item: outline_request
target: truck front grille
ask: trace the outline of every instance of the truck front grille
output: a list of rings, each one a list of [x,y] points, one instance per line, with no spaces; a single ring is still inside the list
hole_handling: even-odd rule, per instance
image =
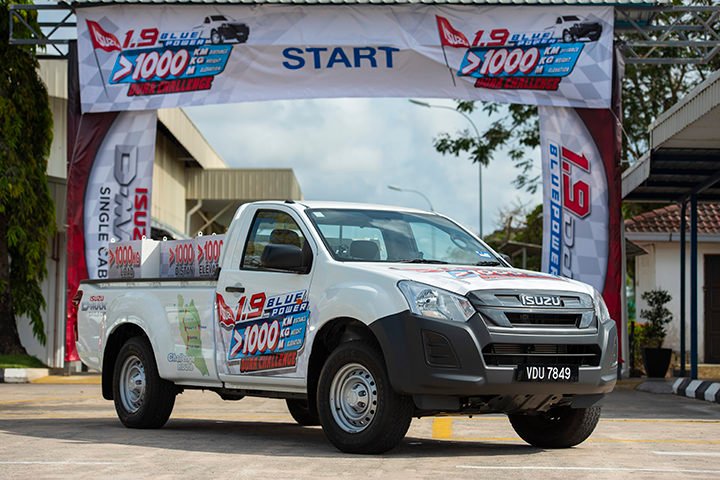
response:
[[[490,366],[515,366],[528,364],[539,365],[566,365],[589,366],[600,366],[601,348],[597,345],[537,344],[493,343],[487,345],[482,352],[486,364]]]
[[[505,311],[505,315],[509,322],[514,326],[538,326],[559,327],[578,326],[582,315],[580,314],[545,313],[527,312],[519,312]]]
[[[528,329],[583,329],[596,327],[592,297],[588,294],[571,292],[535,291],[503,290],[482,290],[469,292],[467,297],[476,310],[489,326],[493,326],[505,328]]]

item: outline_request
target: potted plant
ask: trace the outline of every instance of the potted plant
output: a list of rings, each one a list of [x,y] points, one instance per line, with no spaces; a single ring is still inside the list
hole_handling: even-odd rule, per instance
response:
[[[664,378],[671,360],[672,350],[668,348],[661,348],[667,333],[665,326],[672,320],[672,313],[664,306],[673,299],[666,290],[656,289],[642,293],[641,297],[647,304],[649,308],[641,310],[640,317],[646,321],[644,332],[643,357],[643,362],[647,376]]]

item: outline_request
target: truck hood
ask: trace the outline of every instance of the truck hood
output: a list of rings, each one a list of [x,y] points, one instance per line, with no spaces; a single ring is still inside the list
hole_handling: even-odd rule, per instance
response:
[[[438,287],[462,295],[475,290],[519,289],[526,291],[531,290],[549,290],[593,294],[593,288],[589,285],[574,280],[548,274],[512,268],[492,267],[482,267],[455,265],[434,265],[430,264],[412,265],[398,263],[394,264],[361,263],[355,264],[357,268],[396,278],[398,280],[410,280]]]

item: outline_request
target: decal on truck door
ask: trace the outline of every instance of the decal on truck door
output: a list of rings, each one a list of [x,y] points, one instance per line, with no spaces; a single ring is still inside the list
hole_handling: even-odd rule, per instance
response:
[[[302,290],[268,297],[264,291],[240,298],[235,311],[227,304],[221,294],[217,293],[218,321],[223,330],[230,332],[226,358],[228,365],[238,366],[241,373],[296,367],[298,354],[304,345],[309,314],[306,290]]]

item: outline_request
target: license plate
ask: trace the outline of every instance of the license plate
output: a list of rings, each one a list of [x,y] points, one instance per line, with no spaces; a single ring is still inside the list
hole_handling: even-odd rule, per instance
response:
[[[522,365],[517,368],[516,380],[523,382],[578,382],[579,371],[578,366],[558,365],[551,366],[545,365]]]

